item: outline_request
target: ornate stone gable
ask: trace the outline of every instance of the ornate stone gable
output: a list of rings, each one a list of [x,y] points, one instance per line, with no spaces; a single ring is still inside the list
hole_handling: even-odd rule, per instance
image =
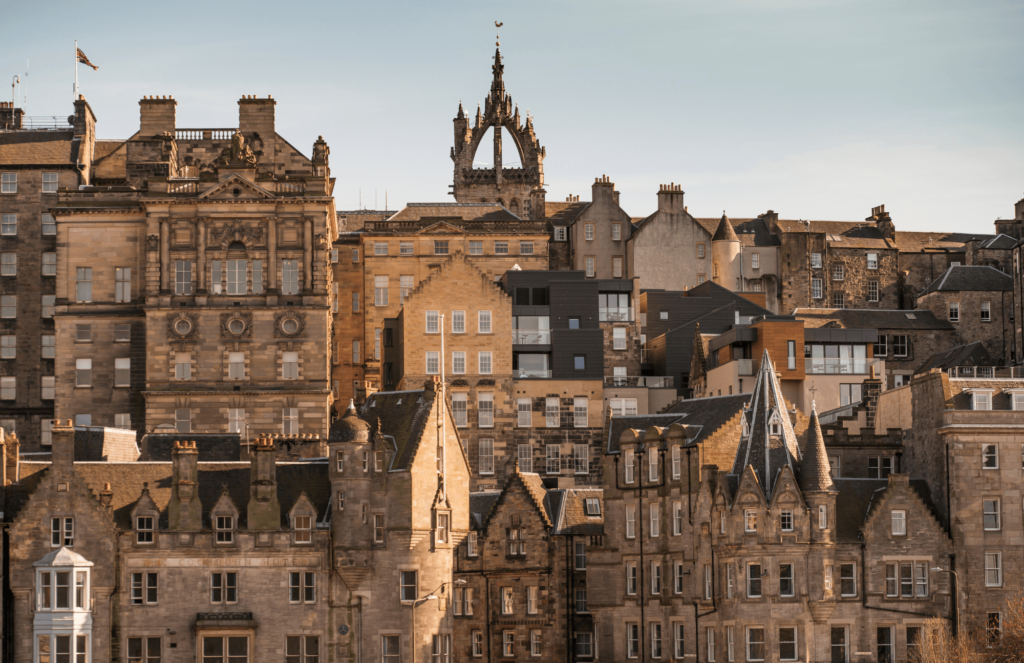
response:
[[[232,174],[221,183],[198,196],[199,199],[220,200],[255,199],[274,199],[273,193],[236,174]]]

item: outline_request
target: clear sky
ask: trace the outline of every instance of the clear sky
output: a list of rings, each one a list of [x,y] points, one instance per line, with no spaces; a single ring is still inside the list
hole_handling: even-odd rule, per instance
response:
[[[79,67],[80,87],[97,115],[100,138],[125,138],[138,129],[138,100],[144,95],[174,95],[179,127],[237,127],[237,98],[248,93],[277,99],[277,131],[308,155],[318,134],[329,143],[338,209],[369,208],[402,203],[450,201],[452,121],[461,98],[470,114],[489,91],[496,19],[505,22],[501,32],[507,90],[523,111],[530,110],[546,156],[547,200],[564,200],[571,192],[589,200],[593,178],[606,173],[621,192],[621,205],[634,217],[653,212],[659,183],[682,183],[691,213],[700,216],[752,216],[773,208],[784,218],[861,220],[883,202],[900,229],[991,232],[993,219],[1013,217],[1013,203],[1024,196],[1024,0],[699,0],[607,2],[602,0],[338,2],[97,2],[5,2],[0,29],[0,77],[8,82],[30,62],[28,114],[65,116],[71,112],[74,39],[100,70]]]

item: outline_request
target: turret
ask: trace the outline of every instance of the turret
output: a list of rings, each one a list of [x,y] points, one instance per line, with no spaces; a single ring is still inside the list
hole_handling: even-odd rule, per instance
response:
[[[719,225],[712,239],[713,281],[732,291],[742,291],[742,261],[741,244],[729,219],[723,212]]]
[[[331,520],[336,547],[346,549],[369,549],[373,542],[373,526],[369,519],[374,472],[372,472],[374,463],[370,424],[359,416],[351,400],[347,411],[331,427],[328,443],[333,503]]]
[[[800,473],[800,487],[810,511],[811,521],[811,543],[835,541],[836,515],[835,511],[837,494],[834,488],[828,456],[815,407],[812,404],[812,409]]]

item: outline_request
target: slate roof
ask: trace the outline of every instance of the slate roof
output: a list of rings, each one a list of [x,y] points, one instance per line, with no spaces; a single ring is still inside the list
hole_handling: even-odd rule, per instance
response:
[[[470,524],[471,528],[477,530],[482,530],[485,522],[493,507],[501,495],[501,491],[485,491],[487,492],[470,493],[469,498]]]
[[[975,291],[1011,291],[1013,287],[1013,277],[993,267],[985,265],[954,265],[949,268],[918,295],[920,297],[937,291],[950,292]]]
[[[931,356],[917,369],[916,374],[923,373],[935,368],[945,369],[962,366],[992,366],[992,361],[989,354],[981,342],[976,341],[965,345],[959,345]]]
[[[0,132],[0,164],[9,165],[74,165],[75,148],[73,141],[73,129],[66,131],[26,131]]]
[[[744,403],[750,402],[751,393],[693,399],[680,399],[658,414],[612,417],[609,424],[609,432],[606,449],[608,453],[619,453],[619,439],[626,429],[644,431],[651,426],[667,427],[673,423],[680,423],[690,427],[690,434],[697,433],[687,441],[694,444],[702,441],[718,429],[743,408]]]
[[[1017,240],[1007,235],[1001,233],[990,239],[984,240],[980,243],[980,248],[984,249],[999,250],[1010,250],[1017,244]]]
[[[93,159],[98,160],[110,155],[127,142],[123,140],[95,140],[93,151]]]
[[[761,361],[752,395],[751,407],[744,414],[747,419],[747,436],[741,436],[731,474],[740,476],[748,466],[752,467],[764,491],[766,499],[770,499],[779,471],[787,465],[795,472],[800,456],[796,436],[778,378],[773,369],[769,353],[765,350]],[[776,415],[782,424],[781,435],[770,435],[770,421]]]
[[[545,202],[545,210],[547,221],[554,226],[570,226],[589,205],[589,202]]]
[[[435,396],[434,392],[421,389],[412,391],[378,392],[370,396],[361,407],[359,413],[360,417],[370,423],[372,434],[380,433],[395,445],[396,453],[389,471],[408,470],[423,436],[426,422],[429,417]]]
[[[896,242],[886,239],[874,224],[870,222],[818,221],[810,221],[784,220],[780,219],[777,224],[781,232],[788,233],[821,233],[834,236],[839,239],[830,239],[832,245],[836,248],[864,248],[893,249],[897,248]]]
[[[467,221],[522,221],[520,217],[512,213],[497,203],[409,203],[387,220],[389,221],[411,221],[453,219]]]
[[[838,478],[833,480],[834,487],[838,492],[836,505],[837,517],[837,541],[843,543],[861,542],[860,531],[877,500],[888,486],[888,479],[864,479]],[[934,514],[934,504],[926,482],[921,479],[910,479],[910,486],[921,498]]]
[[[936,317],[934,313],[928,310],[829,309],[809,308],[797,308],[793,314],[796,318],[805,322],[805,328],[817,328],[835,322],[842,328],[855,329],[941,330],[953,330],[954,326],[947,320]]]
[[[895,235],[897,245],[902,252],[964,252],[967,241],[982,240],[992,238],[992,234],[975,234],[948,232],[918,232],[896,231]]]
[[[553,507],[557,505],[557,510],[553,510],[554,533],[559,534],[592,535],[599,535],[604,533],[604,513],[603,490],[596,488],[570,488],[547,491]],[[600,505],[601,513],[597,516],[587,515],[585,506],[587,498],[598,498]]]
[[[135,440],[136,436],[135,431],[130,430],[99,427],[74,427],[74,461],[102,461],[131,462],[139,459],[140,451]]]
[[[168,523],[167,506],[171,498],[172,462],[136,462],[130,463],[84,462],[75,464],[74,471],[98,497],[107,482],[111,483],[112,494],[111,506],[117,526],[128,531],[132,528],[131,513],[146,487],[160,512],[159,525],[165,529]],[[327,460],[277,463],[278,496],[281,506],[281,526],[288,527],[287,514],[304,491],[318,512],[318,522],[326,522],[331,502],[331,491]],[[247,527],[247,506],[250,494],[251,466],[249,462],[199,462],[197,475],[198,495],[203,507],[203,527],[210,528],[210,511],[216,504],[225,489],[239,512],[239,529]],[[33,491],[43,475],[49,471],[50,463],[23,462],[21,483],[29,482]],[[16,505],[19,509],[27,501],[28,490]]]
[[[168,462],[172,460],[172,452],[175,441],[194,441],[199,455],[199,460],[203,462],[222,462],[239,461],[241,457],[241,437],[239,433],[221,434],[148,433],[142,437],[140,461]]]

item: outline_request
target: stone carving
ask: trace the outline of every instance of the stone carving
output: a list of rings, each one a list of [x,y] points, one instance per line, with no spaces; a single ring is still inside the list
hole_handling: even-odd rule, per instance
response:
[[[330,245],[326,235],[322,233],[317,233],[314,238],[314,246],[318,249],[328,249]]]
[[[252,339],[252,314],[247,312],[230,312],[220,314],[220,322],[221,338],[235,340]]]
[[[255,167],[257,163],[257,157],[249,147],[245,143],[245,139],[240,132],[236,132],[232,138],[229,146],[222,151],[217,161],[218,165],[246,165]]]
[[[179,340],[188,340],[198,338],[198,313],[179,312],[167,315],[167,329],[169,338]]]
[[[146,239],[147,243],[147,247],[149,251],[158,251],[160,246],[160,239],[158,235],[148,235]]]
[[[297,311],[283,311],[275,315],[274,338],[296,338],[304,335],[306,323],[306,317],[305,313]]]
[[[247,223],[240,220],[230,221],[219,227],[210,229],[210,246],[219,246],[223,249],[227,248],[229,244],[235,241],[239,241],[245,244],[247,248],[265,244],[266,228],[265,222]]]

